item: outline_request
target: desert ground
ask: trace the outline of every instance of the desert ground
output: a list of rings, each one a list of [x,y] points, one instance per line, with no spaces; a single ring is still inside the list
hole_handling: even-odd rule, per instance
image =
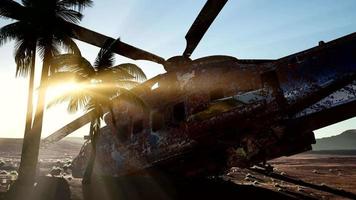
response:
[[[309,152],[288,157],[284,157],[273,160],[269,162],[274,168],[275,172],[291,178],[301,179],[301,180],[318,185],[324,185],[351,192],[356,193],[356,151],[350,151],[341,152],[331,151],[326,151],[324,152]],[[325,192],[322,192],[305,187],[299,186],[283,181],[264,176],[249,170],[233,169],[226,175],[233,181],[238,184],[252,184],[257,186],[288,193],[291,192],[319,199],[348,199]]]
[[[269,162],[274,168],[274,172],[289,177],[303,180],[318,185],[324,185],[351,192],[356,193],[356,151],[321,151],[319,152],[308,152],[288,157],[284,157],[273,160]],[[91,195],[88,195],[87,191],[83,191],[81,183],[81,179],[71,177],[70,162],[79,152],[83,139],[71,139],[67,139],[46,149],[41,149],[40,153],[38,174],[42,176],[55,176],[65,178],[69,184],[71,191],[71,200],[94,199]],[[325,192],[322,192],[302,186],[298,186],[290,183],[265,176],[250,170],[244,169],[233,168],[220,178],[237,185],[236,189],[245,186],[251,186],[253,188],[266,189],[280,193],[303,199],[348,199]],[[21,140],[0,139],[0,192],[6,191],[9,179],[16,179],[16,171],[20,162],[21,144]],[[136,193],[135,184],[122,181],[117,189],[122,191],[127,189],[126,196],[131,195]],[[216,186],[212,186],[212,190],[216,189],[218,190]],[[154,189],[160,190],[159,185]],[[86,187],[84,190],[91,190]],[[242,194],[237,191],[236,194]],[[7,181],[3,180],[7,177]],[[235,190],[232,186],[231,190]],[[153,183],[148,183],[152,186]],[[131,189],[127,186],[130,185]]]

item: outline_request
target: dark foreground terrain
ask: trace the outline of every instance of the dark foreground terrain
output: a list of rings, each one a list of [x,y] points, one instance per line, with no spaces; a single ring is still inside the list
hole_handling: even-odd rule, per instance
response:
[[[121,199],[227,199],[260,199],[334,199],[348,199],[339,196],[296,185],[268,177],[249,170],[242,170],[234,167],[231,171],[221,178],[217,179],[199,180],[177,180],[173,181],[165,176],[144,179],[134,177],[118,179],[103,178],[99,180],[93,181],[92,185],[85,186],[82,190],[80,179],[73,179],[69,180],[72,193],[72,200],[78,200],[83,199],[83,194],[86,199],[109,199],[113,197],[121,197]],[[356,154],[350,155],[353,152],[348,152],[349,155],[340,155],[340,152],[336,155],[329,152],[315,154],[312,152],[285,158],[280,158],[270,162],[275,168],[276,173],[289,177],[296,178],[319,185],[324,185],[356,193]]]
[[[126,199],[289,199],[346,199],[339,196],[296,185],[259,174],[253,171],[243,169],[233,168],[223,176],[218,178],[187,180],[173,180],[164,175],[149,178],[135,177],[116,179],[105,177],[92,181],[92,185],[81,186],[81,179],[72,178],[71,174],[70,165],[73,158],[78,153],[83,141],[82,139],[67,139],[46,149],[42,149],[40,155],[40,162],[38,172],[41,176],[62,177],[68,182],[71,192],[70,196],[72,200],[88,199],[101,199],[101,200],[113,198]],[[324,185],[356,193],[356,151],[348,150],[329,151],[325,151],[309,152],[289,157],[280,158],[269,162],[274,167],[277,174],[281,174],[287,177],[296,178],[319,185]],[[0,139],[0,184],[2,193],[6,190],[11,179],[16,179],[17,175],[16,171],[20,160],[21,144],[21,140]]]
[[[337,189],[342,189],[351,192],[356,193],[356,151],[321,151],[319,152],[309,152],[289,157],[285,157],[270,161],[270,164],[275,167],[275,172],[282,175],[293,178],[304,180],[304,181],[318,185],[325,185]],[[227,176],[236,183],[241,184],[252,184],[261,187],[283,192],[291,192],[316,198],[317,199],[347,199],[339,196],[324,192],[322,192],[305,187],[299,186],[265,176],[259,174],[248,170],[232,169],[230,173]]]

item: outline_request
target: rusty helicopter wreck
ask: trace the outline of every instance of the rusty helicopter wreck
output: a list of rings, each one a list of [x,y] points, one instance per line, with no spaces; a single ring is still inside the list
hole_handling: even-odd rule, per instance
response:
[[[182,56],[177,56],[167,60],[119,41],[114,50],[118,54],[134,59],[148,60],[162,64],[167,72],[157,76],[132,89],[132,90],[146,102],[150,109],[148,112],[120,99],[113,101],[116,122],[115,127],[108,112],[104,118],[107,125],[101,129],[97,145],[96,171],[101,175],[116,177],[146,172],[152,168],[185,177],[218,174],[232,167],[246,168],[278,157],[292,155],[311,150],[311,144],[315,143],[313,130],[356,116],[356,33],[328,42],[320,42],[316,47],[275,60],[244,60],[229,56],[210,56],[193,60],[189,58],[207,30],[224,6],[227,0],[216,1],[208,0],[186,36],[187,46]],[[90,112],[42,140],[42,145],[48,145],[61,139],[90,121]],[[74,25],[76,30],[76,38],[83,41],[100,47],[111,38],[78,26]],[[90,150],[89,139],[73,162],[73,176],[81,177],[87,162]]]

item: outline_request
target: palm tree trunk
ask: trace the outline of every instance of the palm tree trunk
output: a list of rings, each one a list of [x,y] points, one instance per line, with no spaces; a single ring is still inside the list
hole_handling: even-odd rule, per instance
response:
[[[42,129],[43,115],[45,103],[46,84],[48,76],[49,71],[49,67],[48,62],[51,57],[50,51],[49,49],[45,49],[43,64],[41,77],[41,81],[39,90],[37,106],[32,128],[30,132],[25,135],[23,143],[23,147],[21,161],[19,171],[19,182],[27,186],[33,186],[34,181],[36,176],[36,170],[38,159],[40,140]]]
[[[90,184],[91,180],[91,175],[92,173],[95,160],[96,152],[96,146],[95,144],[93,135],[94,135],[93,131],[94,127],[94,121],[92,121],[90,125],[90,129],[89,133],[91,140],[91,145],[92,147],[91,152],[90,154],[88,163],[84,172],[83,178],[82,180],[82,184]]]
[[[33,108],[33,97],[34,79],[36,54],[36,46],[35,46],[32,51],[32,57],[30,70],[29,85],[28,92],[27,111],[26,117],[25,134],[29,133],[32,127]]]
[[[100,126],[100,118],[98,118],[94,120],[93,119],[90,125],[90,134],[91,140],[92,150],[90,154],[89,160],[83,176],[82,183],[83,184],[90,184],[93,172],[95,162],[96,154],[96,146],[97,138],[99,134]],[[95,126],[95,122],[99,124],[97,124]]]

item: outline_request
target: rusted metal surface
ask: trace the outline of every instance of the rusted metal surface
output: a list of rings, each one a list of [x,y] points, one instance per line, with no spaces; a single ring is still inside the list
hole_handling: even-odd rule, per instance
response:
[[[240,61],[231,57],[208,57],[192,61],[189,66],[163,74],[154,81],[133,90],[150,106],[150,113],[146,113],[127,102],[115,101],[114,111],[117,121],[114,126],[109,115],[105,117],[107,126],[101,130],[97,150],[96,171],[103,175],[118,176],[141,172],[149,169],[156,168],[187,176],[216,173],[232,166],[246,167],[278,157],[291,155],[309,150],[315,141],[313,130],[345,118],[337,116],[325,117],[323,113],[337,113],[349,109],[344,116],[350,117],[355,116],[355,112],[351,110],[355,105],[356,47],[356,33],[307,51],[273,61]],[[87,152],[76,158],[73,164],[75,168],[83,169]]]

